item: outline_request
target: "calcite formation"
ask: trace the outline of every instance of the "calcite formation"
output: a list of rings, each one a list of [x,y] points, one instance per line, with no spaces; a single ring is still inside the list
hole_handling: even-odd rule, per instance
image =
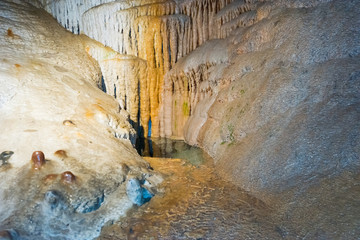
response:
[[[130,117],[141,136],[148,136],[148,128],[151,127],[151,136],[163,136],[163,130],[165,126],[162,107],[168,102],[163,99],[164,86],[169,83],[164,82],[164,76],[175,64],[182,57],[188,54],[208,40],[220,37],[225,37],[223,33],[229,34],[233,27],[228,30],[222,30],[222,26],[234,19],[243,13],[251,11],[258,3],[257,1],[209,0],[191,0],[184,1],[162,0],[110,1],[85,1],[81,0],[73,1],[62,0],[58,1],[48,1],[42,0],[43,7],[49,12],[66,28],[75,33],[83,33],[111,48],[122,55],[129,55],[130,61],[110,60],[101,65],[107,93],[117,97],[114,91],[120,89],[131,94],[126,94],[126,102],[124,98],[125,94],[121,94],[120,101],[127,105],[127,110],[129,109]],[[146,63],[146,74],[130,74],[124,82],[122,77],[113,78],[108,75],[118,76],[127,75],[120,65],[127,69],[132,69],[144,73],[142,61]],[[186,119],[191,106],[185,106],[184,114],[179,118]],[[181,122],[175,135],[182,135],[181,131],[185,121]],[[134,105],[140,106],[137,112]],[[135,91],[137,82],[139,91]],[[167,133],[173,129],[166,129]],[[111,67],[113,73],[109,73]]]
[[[132,1],[96,0],[26,0],[50,12],[63,27],[76,34],[86,34],[79,37],[55,31],[54,36],[48,37],[51,28],[43,25],[35,25],[38,31],[36,40],[25,30],[7,22],[13,16],[3,15],[2,33],[3,71],[2,77],[7,79],[0,90],[1,125],[23,125],[18,138],[38,143],[32,147],[16,148],[15,140],[7,141],[13,130],[5,129],[0,139],[4,147],[1,157],[3,170],[10,171],[14,167],[22,167],[29,163],[29,157],[34,150],[40,150],[52,158],[37,172],[45,184],[53,184],[63,189],[76,189],[89,180],[79,169],[88,164],[102,172],[107,172],[121,183],[121,191],[106,178],[104,186],[94,180],[104,191],[93,189],[83,194],[83,199],[72,200],[61,192],[46,188],[40,188],[45,195],[43,213],[53,211],[51,217],[69,207],[77,213],[98,212],[109,194],[119,191],[131,195],[127,204],[144,202],[142,171],[147,173],[146,166],[133,152],[131,144],[136,137],[135,128],[139,136],[160,136],[182,138],[191,144],[201,146],[214,158],[219,173],[264,201],[271,203],[290,191],[305,193],[308,187],[327,176],[334,177],[347,173],[358,174],[359,170],[359,63],[359,15],[358,1],[304,0],[139,0]],[[28,42],[35,46],[53,44],[58,39],[64,39],[64,44],[73,45],[71,51],[66,47],[42,48],[30,53],[33,61],[24,61],[19,49],[26,51]],[[107,159],[110,165],[117,163],[118,147],[126,151],[125,161],[116,173],[98,159]],[[48,122],[56,122],[60,126],[46,129],[55,133],[44,140],[44,129],[37,126],[47,126]],[[71,171],[77,179],[69,184],[61,180],[61,172]],[[53,157],[65,166],[54,173]],[[10,114],[17,111],[37,121],[33,122],[26,117],[19,119]],[[96,136],[106,131],[105,144],[100,144]],[[57,107],[59,102],[73,104],[72,108]],[[47,110],[37,108],[45,101],[50,105]],[[7,219],[12,211],[6,210],[1,220]],[[68,168],[69,163],[79,159],[74,168]],[[36,9],[29,19],[36,22]],[[1,11],[8,13],[5,6],[9,1],[5,1]],[[49,101],[43,89],[53,96]],[[99,93],[98,87],[102,89],[110,96]],[[12,19],[18,21],[25,13]],[[34,96],[24,101],[22,96]],[[55,56],[58,61],[47,62]],[[74,151],[73,145],[83,147]],[[106,219],[112,219],[107,211]],[[40,73],[43,78],[33,77]],[[40,81],[44,78],[54,81]]]
[[[100,43],[88,42],[86,48],[87,53],[95,59],[97,60],[100,66],[105,87],[104,91],[115,98],[118,101],[121,113],[125,116],[128,115],[133,126],[137,131],[140,126],[147,125],[149,118],[149,98],[146,90],[147,88],[147,66],[145,61],[134,56],[120,54],[108,47],[103,47]],[[143,108],[139,109],[140,103]]]
[[[62,173],[61,176],[61,181],[66,184],[71,184],[75,183],[76,179],[76,176],[70,171],[66,171]]]
[[[41,151],[37,151],[33,152],[31,159],[33,168],[35,170],[40,170],[45,163],[45,157],[43,152]]]
[[[359,19],[359,10],[354,7],[355,1],[345,2],[332,1],[324,3],[314,1],[310,3],[292,2],[284,3],[276,2],[257,5],[236,18],[224,19],[235,24],[230,27],[223,21],[223,33],[219,34],[222,39],[209,41],[179,61],[165,76],[164,97],[170,101],[165,104],[163,117],[166,125],[163,131],[165,136],[181,136],[182,129],[187,142],[203,147],[214,159],[222,176],[234,182],[262,199],[270,202],[279,195],[273,193],[285,192],[292,188],[302,192],[309,185],[328,175],[336,176],[345,172],[359,172],[358,152],[360,135],[359,129],[359,100],[358,96],[359,84],[359,45],[360,33],[355,26]],[[178,112],[185,110],[185,103],[190,103],[190,113],[187,120],[180,117]]]
[[[137,91],[140,79],[138,68],[146,72],[146,64],[128,56],[124,57],[85,36],[75,36],[64,29],[46,12],[23,1],[0,1],[0,126],[2,126],[0,138],[0,237],[6,239],[92,239],[97,237],[104,224],[116,220],[125,215],[127,210],[133,207],[132,196],[127,196],[126,182],[129,174],[140,181],[151,181],[150,177],[155,175],[145,161],[138,155],[133,147],[136,133],[131,125],[131,121],[137,122],[138,102],[129,91]],[[129,82],[120,62],[129,62],[138,61],[137,69],[127,75],[138,82]],[[108,85],[107,91],[118,89],[110,95],[116,94],[116,99],[101,91],[102,77],[107,81],[113,80],[113,85]]]

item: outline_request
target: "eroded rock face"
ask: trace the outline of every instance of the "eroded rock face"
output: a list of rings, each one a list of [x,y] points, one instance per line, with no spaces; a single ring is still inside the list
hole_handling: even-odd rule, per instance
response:
[[[143,129],[146,137],[150,118],[152,125],[152,135],[183,138],[191,144],[200,145],[215,158],[224,174],[247,189],[262,194],[271,188],[275,191],[294,185],[299,181],[326,172],[340,171],[354,167],[358,170],[357,157],[358,135],[356,121],[350,120],[358,118],[356,104],[358,100],[355,93],[358,88],[358,45],[359,33],[356,28],[358,11],[352,8],[356,1],[339,2],[328,0],[279,0],[275,1],[253,0],[198,0],[176,1],[155,0],[123,1],[87,1],[86,5],[79,1],[44,1],[42,4],[63,26],[75,33],[83,32],[122,54],[110,54],[102,49],[101,55],[90,47],[89,53],[100,62],[108,94],[115,96],[130,114],[130,119]],[[345,161],[340,164],[333,156],[338,156]],[[134,70],[128,76],[124,72],[129,68]],[[277,169],[286,169],[283,174]],[[329,139],[343,139],[336,142]]]
[[[29,157],[34,150],[41,150],[49,158],[40,171],[33,172],[35,180],[26,183],[26,189],[33,189],[34,181],[41,179],[49,185],[39,188],[43,197],[50,191],[57,191],[46,200],[41,197],[40,202],[61,202],[62,209],[83,213],[96,214],[108,200],[107,196],[117,191],[126,192],[123,182],[131,170],[139,174],[126,179],[134,204],[142,201],[140,173],[147,167],[143,164],[137,168],[140,160],[133,153],[129,141],[117,141],[113,137],[131,139],[133,133],[125,118],[129,119],[147,135],[148,123],[151,119],[153,136],[184,137],[189,143],[201,146],[215,159],[218,170],[223,176],[270,204],[273,199],[290,190],[299,196],[314,182],[350,172],[358,175],[359,169],[359,47],[359,10],[357,1],[299,0],[258,1],[204,0],[169,1],[161,0],[117,1],[53,1],[41,0],[39,5],[51,12],[63,26],[75,33],[83,32],[113,49],[105,48],[83,36],[76,42],[75,37],[55,32],[54,36],[48,36],[49,28],[44,25],[35,25],[40,32],[35,39],[25,31],[8,23],[9,16],[4,16],[2,30],[4,78],[10,79],[1,87],[2,126],[12,126],[2,131],[3,152],[14,151],[13,156],[3,155],[2,171],[21,171],[19,182],[28,179]],[[70,170],[76,177],[74,184],[63,184],[60,174]],[[23,55],[28,51],[24,42],[31,42],[34,46],[45,45],[31,51],[32,61],[25,61]],[[94,89],[101,84],[101,74],[104,80],[106,92],[116,98],[117,102]],[[70,188],[80,192],[79,187],[96,186],[86,188],[77,199],[65,192]],[[17,140],[9,138],[15,126],[25,126],[19,130]],[[13,116],[14,111],[31,116],[35,121]],[[86,176],[96,174],[94,170],[108,173],[95,180]],[[60,38],[65,42],[53,48],[44,48]],[[116,170],[111,167],[124,158],[126,165]],[[8,201],[9,209],[2,219],[9,217],[14,206]],[[42,102],[49,102],[46,111],[33,106],[42,106]],[[37,13],[28,17],[28,21],[37,21]],[[14,17],[21,20],[27,13],[20,13]],[[90,164],[87,174],[79,171]],[[19,144],[19,139],[34,144]],[[50,123],[59,123],[62,128],[54,127]],[[69,59],[70,53],[81,57]],[[74,107],[65,108],[60,102]],[[119,154],[114,149],[125,149]],[[44,87],[51,96],[44,94]],[[67,151],[65,155],[57,150]],[[109,135],[101,135],[106,130]],[[116,184],[111,179],[119,179]],[[6,229],[14,227],[7,224]]]
[[[185,139],[192,144],[198,144],[213,156],[222,175],[264,200],[270,200],[278,194],[291,188],[305,188],[324,176],[336,176],[344,171],[359,172],[360,167],[359,162],[360,137],[359,126],[359,96],[360,82],[358,69],[360,65],[359,52],[360,31],[357,27],[359,21],[359,9],[355,7],[356,1],[339,2],[335,1],[324,3],[314,1],[308,4],[300,1],[283,3],[275,1],[263,4],[253,9],[255,18],[228,34],[225,30],[227,23],[223,24],[224,33],[219,34],[225,39],[206,43],[179,62],[165,77],[168,86],[163,93],[173,99],[165,108],[164,119],[173,118],[169,121],[172,131],[167,127],[165,132],[167,136],[182,134],[174,123],[178,119],[177,114],[184,109],[182,102],[191,102],[190,117],[183,126]],[[249,11],[230,21],[229,24],[244,19]],[[224,56],[222,61],[215,55]]]
[[[94,52],[114,52],[84,36],[75,36],[65,30],[47,13],[24,2],[16,3],[1,0],[0,7],[0,86],[0,124],[2,128],[0,138],[1,153],[0,180],[0,236],[5,239],[92,239],[99,235],[101,227],[109,221],[116,220],[134,205],[126,194],[126,181],[128,174],[143,181],[152,175],[147,163],[142,160],[133,148],[135,133],[129,122],[129,115],[114,98],[102,92],[98,87],[101,82],[102,59],[96,59]]]
[[[169,103],[162,93],[167,84],[164,80],[164,75],[183,57],[210,39],[218,38],[218,36],[225,36],[233,29],[233,25],[229,26],[229,30],[221,30],[222,25],[236,17],[242,13],[249,12],[258,5],[259,1],[209,0],[189,0],[185,1],[161,0],[111,1],[107,0],[97,1],[87,1],[79,0],[69,1],[65,0],[55,1],[40,0],[42,7],[50,13],[66,28],[74,33],[83,33],[120,53],[116,56],[110,54],[102,55],[100,65],[104,76],[106,92],[115,97],[130,114],[130,118],[133,123],[134,127],[138,128],[141,136],[148,136],[150,125],[151,129],[151,136],[164,136],[164,131],[168,132],[173,130],[165,122],[163,105]],[[189,115],[190,105],[185,103],[183,116],[178,115],[180,123],[177,129],[181,129]]]

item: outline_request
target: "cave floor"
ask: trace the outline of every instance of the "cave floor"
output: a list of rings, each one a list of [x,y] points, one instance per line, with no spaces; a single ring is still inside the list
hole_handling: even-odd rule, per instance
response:
[[[346,172],[338,176],[328,175],[303,188],[293,188],[278,194],[276,199],[267,204],[251,195],[239,187],[225,180],[217,175],[213,160],[199,148],[189,146],[182,141],[167,139],[154,139],[145,143],[139,151],[150,164],[155,171],[163,175],[164,180],[159,187],[159,191],[150,201],[139,207],[135,207],[128,212],[127,216],[103,226],[99,240],[122,239],[355,239],[359,240],[360,232],[360,183],[360,173]]]
[[[276,222],[275,211],[261,201],[251,196],[236,186],[223,180],[214,173],[215,169],[210,160],[197,166],[181,159],[157,158],[145,157],[155,171],[161,172],[164,176],[164,181],[161,185],[162,191],[154,197],[147,203],[128,212],[127,217],[103,228],[101,235],[98,239],[104,240],[109,239],[280,239],[282,233]]]

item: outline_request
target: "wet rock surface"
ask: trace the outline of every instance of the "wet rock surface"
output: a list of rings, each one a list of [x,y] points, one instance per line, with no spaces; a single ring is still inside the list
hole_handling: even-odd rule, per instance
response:
[[[19,169],[9,169],[6,173],[12,175],[16,170],[19,174],[11,183],[1,184],[2,202],[6,204],[7,210],[2,209],[2,219],[0,225],[1,229],[6,229],[15,228],[19,233],[19,239],[87,239],[97,237],[102,226],[108,221],[117,219],[119,216],[124,215],[126,210],[132,207],[133,203],[129,199],[126,193],[124,182],[125,178],[119,179],[103,176],[86,168],[81,169],[81,173],[76,171],[81,177],[77,177],[75,182],[73,179],[74,175],[68,172],[55,174],[61,166],[53,161],[47,160],[48,162],[39,169],[33,169],[30,163],[26,166]],[[114,177],[117,173],[113,173],[107,172]],[[63,179],[64,175],[71,176]]]
[[[129,199],[135,204],[139,206],[140,206],[147,202],[152,198],[152,194],[145,188],[143,187],[138,179],[134,178],[130,178],[127,182],[126,188],[126,192]]]
[[[280,225],[278,214],[272,207],[253,197],[246,192],[216,175],[214,166],[211,159],[202,152],[202,164],[191,164],[192,154],[187,154],[188,160],[164,158],[145,158],[155,170],[163,174],[164,180],[160,187],[161,192],[153,197],[150,202],[146,203],[141,207],[130,211],[126,218],[121,219],[113,225],[104,228],[99,238],[103,240],[108,239],[280,239],[281,235],[278,230]],[[162,139],[155,141],[163,147],[158,148],[170,155],[177,154],[177,149],[187,148],[189,152],[198,150],[178,141]],[[168,147],[164,149],[166,141]]]
[[[197,148],[189,146],[182,141],[167,139],[152,139],[151,144],[154,156],[165,155],[169,157],[175,156],[182,152],[183,159],[176,159],[152,157],[145,157],[153,168],[163,174],[164,180],[159,189],[160,193],[154,196],[150,202],[146,203],[140,208],[134,209],[129,212],[126,218],[122,218],[113,225],[103,228],[99,239],[242,239],[357,239],[360,233],[359,217],[360,211],[360,201],[358,197],[360,193],[359,174],[347,172],[339,176],[329,176],[313,184],[300,193],[296,187],[278,194],[277,199],[268,204],[253,196],[248,192],[218,176],[216,166],[206,153]],[[145,145],[144,155],[149,153],[149,145]],[[194,156],[203,160],[201,161],[193,161]]]

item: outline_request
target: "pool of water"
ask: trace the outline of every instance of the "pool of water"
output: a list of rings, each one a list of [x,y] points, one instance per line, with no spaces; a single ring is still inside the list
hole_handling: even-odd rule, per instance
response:
[[[216,173],[212,159],[200,149],[188,145],[182,141],[167,139],[153,139],[137,149],[156,171],[163,175],[164,180],[160,186],[160,191],[148,203],[130,210],[124,218],[103,228],[102,232],[99,238],[103,240],[108,239],[280,239],[282,233],[274,218],[272,209],[260,200],[253,197],[246,192],[234,185],[221,179]]]
[[[210,158],[202,149],[186,144],[183,140],[179,140],[164,138],[156,138],[150,139],[138,139],[136,146],[136,148],[139,154],[144,157],[169,158],[176,158],[183,159],[187,161],[192,164],[197,166],[204,163],[204,161]]]

